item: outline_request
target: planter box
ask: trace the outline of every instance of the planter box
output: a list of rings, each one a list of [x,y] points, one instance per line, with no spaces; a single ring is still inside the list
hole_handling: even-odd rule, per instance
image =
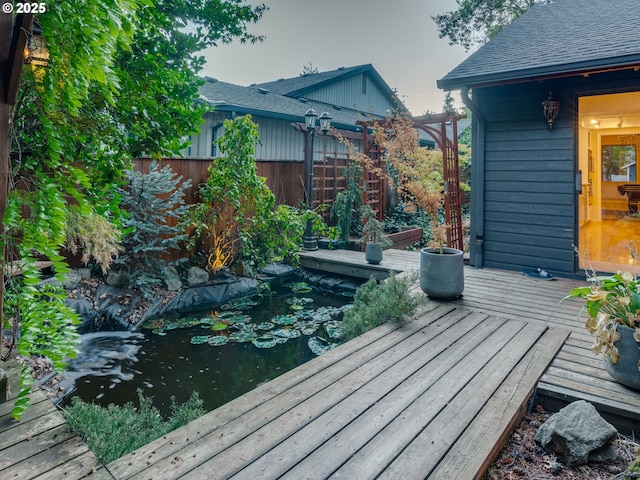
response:
[[[403,249],[408,246],[410,246],[417,242],[421,240],[423,236],[423,229],[415,227],[404,227],[405,229],[401,232],[389,234],[386,234],[389,239],[393,242],[392,249]]]

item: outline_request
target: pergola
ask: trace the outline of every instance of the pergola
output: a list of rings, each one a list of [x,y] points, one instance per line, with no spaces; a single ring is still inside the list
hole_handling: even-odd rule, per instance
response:
[[[466,115],[451,113],[442,113],[438,114],[429,114],[411,118],[415,128],[423,131],[433,138],[438,148],[442,151],[443,159],[445,221],[448,226],[447,233],[447,246],[461,250],[464,250],[462,228],[460,177],[457,136],[458,138],[457,124],[460,119],[466,118]],[[358,122],[363,128],[363,142],[365,154],[377,161],[377,151],[370,151],[367,128],[372,126],[376,123],[372,121]],[[447,135],[447,126],[450,122],[451,126],[451,139]]]

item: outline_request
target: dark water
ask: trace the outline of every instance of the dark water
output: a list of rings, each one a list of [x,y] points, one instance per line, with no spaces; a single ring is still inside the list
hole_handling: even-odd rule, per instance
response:
[[[152,397],[154,405],[164,414],[169,413],[172,395],[180,403],[188,399],[193,391],[198,392],[206,410],[211,410],[312,359],[323,348],[334,346],[338,341],[330,336],[342,317],[341,307],[352,301],[344,296],[309,292],[295,293],[289,288],[283,287],[273,294],[264,297],[258,305],[230,305],[221,316],[232,322],[243,316],[245,321],[230,324],[226,331],[215,331],[212,324],[220,324],[218,315],[209,323],[186,326],[206,319],[213,312],[205,312],[175,321],[166,321],[163,328],[152,330],[148,328],[135,333],[123,332],[111,332],[88,334],[81,337],[80,356],[70,362],[65,378],[66,387],[72,392],[61,401],[67,404],[73,396],[105,406],[112,404],[121,405],[130,401],[137,405],[137,389],[142,389],[145,396]],[[223,346],[213,346],[208,343],[194,344],[194,339],[224,336],[232,338],[240,332],[251,332],[244,341],[231,340]],[[270,348],[258,348],[249,338],[277,339],[281,342]],[[274,319],[284,324],[276,324],[272,327],[264,323]],[[299,337],[284,339],[280,335],[293,336],[293,332]],[[316,347],[316,354],[309,346],[310,340]]]

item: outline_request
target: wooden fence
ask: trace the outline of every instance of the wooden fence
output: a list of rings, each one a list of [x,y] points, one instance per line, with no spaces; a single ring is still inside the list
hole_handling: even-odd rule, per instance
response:
[[[299,205],[304,202],[305,174],[302,162],[280,161],[256,161],[258,175],[266,178],[267,185],[275,195],[277,204]],[[344,174],[344,168],[348,162],[347,154],[340,155],[333,152],[323,156],[323,161],[314,161],[314,184],[313,203],[316,208],[323,204],[331,205],[335,199],[338,192],[345,189],[347,183]],[[192,181],[192,186],[185,191],[185,203],[190,204],[197,203],[197,192],[200,185],[206,182],[208,175],[208,169],[212,162],[213,158],[191,158],[166,158],[159,161],[160,168],[169,165],[174,173]],[[134,161],[134,168],[147,173],[152,159],[145,158]],[[366,182],[369,189],[375,189],[376,199],[379,195],[380,181],[374,184],[370,182]],[[384,203],[380,203],[380,219],[384,216],[386,209]],[[324,218],[328,221],[328,208]],[[367,198],[372,197],[374,193],[370,192]],[[375,211],[379,210],[376,206]]]

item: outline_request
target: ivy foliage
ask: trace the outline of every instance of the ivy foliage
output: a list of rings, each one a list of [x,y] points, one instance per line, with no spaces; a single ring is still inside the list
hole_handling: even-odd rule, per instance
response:
[[[432,17],[438,29],[440,38],[448,38],[451,45],[461,45],[468,51],[472,46],[486,43],[509,24],[541,0],[457,0],[458,9],[441,14]]]

